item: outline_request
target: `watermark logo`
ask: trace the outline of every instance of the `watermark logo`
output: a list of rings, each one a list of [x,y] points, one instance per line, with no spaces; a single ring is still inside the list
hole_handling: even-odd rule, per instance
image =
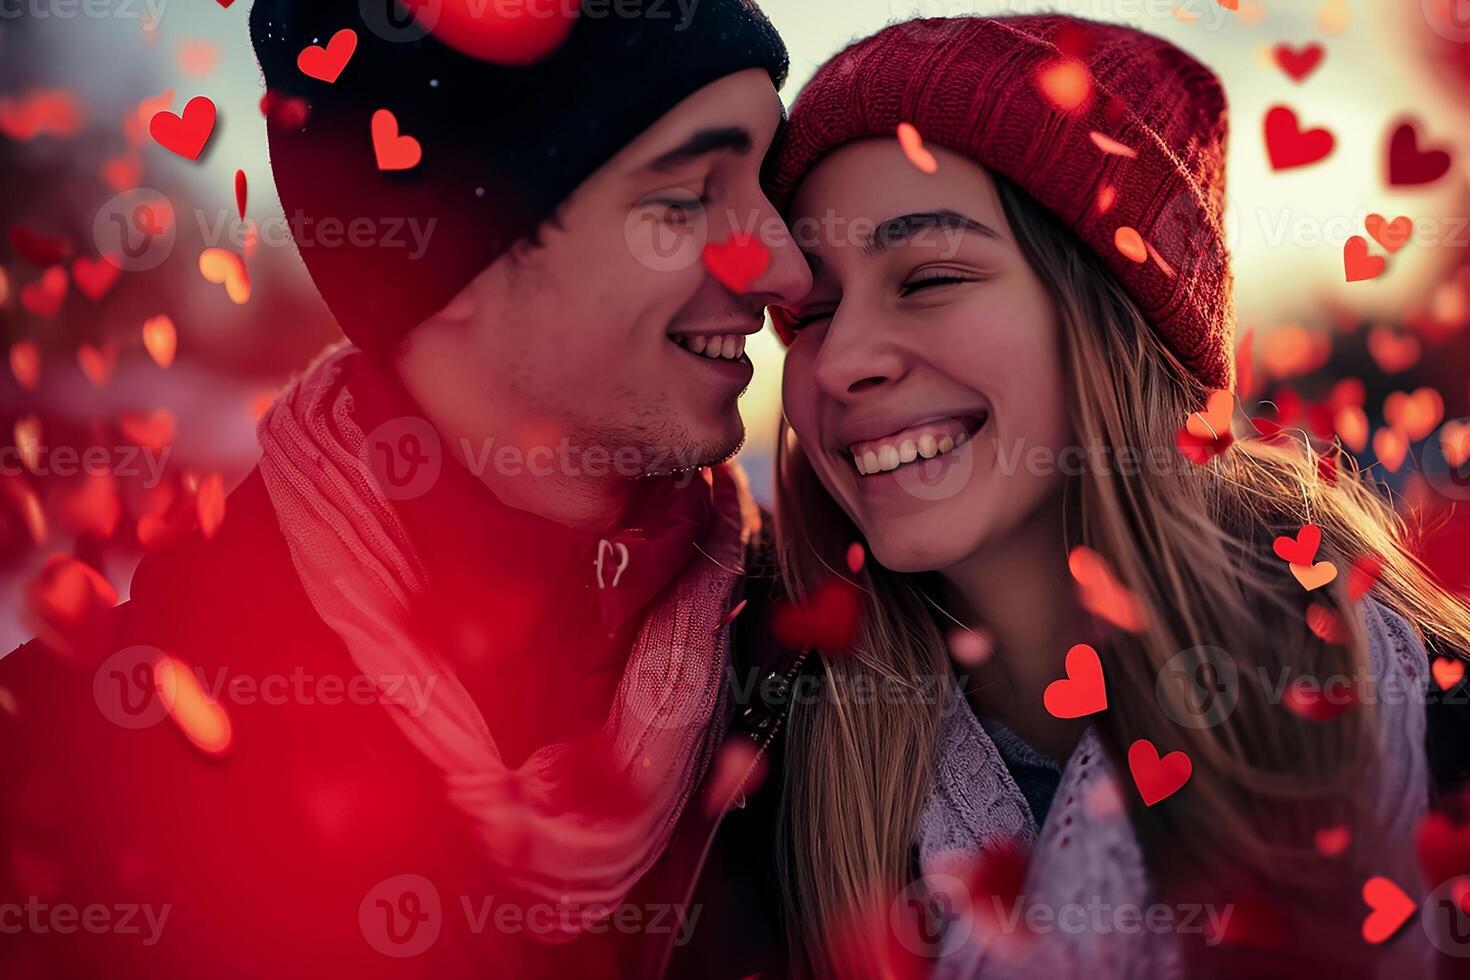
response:
[[[1239,694],[1239,673],[1233,658],[1226,650],[1209,646],[1200,646],[1181,651],[1168,660],[1158,674],[1156,682],[1156,694],[1163,711],[1176,723],[1188,728],[1201,729],[1217,726],[1229,718],[1237,703]]]
[[[99,255],[106,256],[124,271],[145,271],[161,265],[171,254],[177,236],[172,203],[161,192],[148,188],[137,188],[116,195],[101,206],[93,221],[93,238]]]
[[[1431,29],[1442,38],[1457,44],[1470,43],[1470,0],[1421,0],[1422,10],[1425,20]]]
[[[1448,421],[1422,445],[1420,452],[1420,469],[1426,481],[1438,493],[1450,500],[1470,500],[1470,417]]]
[[[443,923],[442,905],[438,891],[430,880],[418,874],[400,874],[381,881],[365,895],[359,907],[358,920],[364,939],[378,952],[394,958],[408,958],[420,955],[432,946],[439,936]]]
[[[437,431],[425,418],[404,416],[385,421],[367,435],[366,446],[370,467],[385,495],[391,500],[403,500],[417,498],[428,492],[438,480],[443,466],[442,446]]]
[[[1459,958],[1470,957],[1470,875],[1464,875],[1446,881],[1433,890],[1423,903],[1420,912],[1421,925],[1433,945],[1448,956]]]
[[[160,649],[147,645],[135,645],[115,652],[99,666],[93,677],[93,695],[100,712],[107,720],[124,729],[138,730],[154,726],[166,716],[166,707],[158,696],[151,665],[164,654]]]
[[[960,949],[970,937],[973,927],[973,913],[970,890],[961,879],[949,874],[938,873],[924,876],[913,882],[898,895],[890,906],[890,926],[901,944],[912,953],[929,958],[942,957]]]

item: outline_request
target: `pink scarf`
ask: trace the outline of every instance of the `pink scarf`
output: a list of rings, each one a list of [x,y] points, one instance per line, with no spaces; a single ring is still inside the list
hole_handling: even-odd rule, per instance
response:
[[[410,626],[412,604],[427,588],[425,574],[396,511],[377,483],[343,374],[357,350],[345,346],[324,355],[270,407],[257,428],[263,451],[260,469],[300,579],[319,617],[341,637],[358,668],[371,677],[417,677],[432,694],[425,710],[413,712],[402,706],[386,707],[409,741],[443,772],[447,797],[472,820],[487,856],[509,883],[539,901],[606,908],[609,914],[661,855],[723,736],[728,720],[724,668],[729,656],[729,629],[720,627],[739,583],[751,512],[735,479],[724,466],[705,471],[712,480],[717,517],[701,547],[710,560],[697,559],[654,601],[643,619],[605,724],[596,737],[538,748],[518,769],[508,769],[479,709],[449,665]],[[589,765],[609,771],[633,803],[612,814],[596,793],[578,792],[575,784],[589,776]],[[559,939],[570,939],[597,919],[558,915]]]

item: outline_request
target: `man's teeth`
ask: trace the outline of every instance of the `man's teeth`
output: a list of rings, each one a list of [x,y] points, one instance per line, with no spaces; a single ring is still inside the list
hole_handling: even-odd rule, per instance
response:
[[[744,355],[746,336],[742,334],[704,335],[686,335],[672,334],[671,340],[694,353],[710,358],[737,359]]]
[[[968,434],[961,430],[956,436],[945,435],[938,437],[927,433],[914,438],[905,438],[895,441],[881,441],[877,443],[866,443],[861,451],[855,448],[851,450],[854,462],[861,475],[866,475],[893,470],[920,459],[930,459],[950,451],[967,441]]]

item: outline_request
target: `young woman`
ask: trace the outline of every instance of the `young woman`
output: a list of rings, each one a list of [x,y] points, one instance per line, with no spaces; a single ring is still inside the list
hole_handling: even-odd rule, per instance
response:
[[[1404,905],[1425,898],[1411,839],[1430,802],[1423,733],[1430,657],[1470,650],[1470,612],[1431,580],[1406,547],[1406,528],[1346,458],[1294,431],[1267,438],[1234,421],[1231,281],[1221,225],[1226,102],[1213,74],[1167,42],[1129,29],[1056,16],[930,20],[893,26],[846,49],[822,68],[796,101],[769,186],[815,270],[812,293],[775,319],[787,344],[777,529],[789,590],[801,601],[843,577],[861,589],[862,619],[850,650],[821,656],[822,694],[793,708],[784,864],[797,971],[817,975],[895,975],[900,959],[919,953],[943,976],[1170,976],[1420,972],[1434,949]],[[850,575],[853,542],[868,560]]]

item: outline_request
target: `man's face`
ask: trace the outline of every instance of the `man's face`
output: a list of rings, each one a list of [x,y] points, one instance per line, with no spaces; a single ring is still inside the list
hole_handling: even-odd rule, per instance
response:
[[[635,452],[640,472],[658,472],[719,462],[737,451],[745,436],[736,401],[750,380],[753,367],[743,353],[744,339],[762,327],[765,305],[796,302],[811,286],[806,264],[759,185],[759,169],[781,120],[782,106],[766,71],[754,69],[721,79],[688,97],[577,188],[540,232],[540,246],[523,246],[489,266],[441,315],[468,344],[464,356],[471,405],[461,405],[460,423],[527,449],[568,439],[581,448],[607,447],[622,473]],[[724,243],[737,231],[753,234],[771,257],[743,294],[726,287],[701,261],[704,245]]]

